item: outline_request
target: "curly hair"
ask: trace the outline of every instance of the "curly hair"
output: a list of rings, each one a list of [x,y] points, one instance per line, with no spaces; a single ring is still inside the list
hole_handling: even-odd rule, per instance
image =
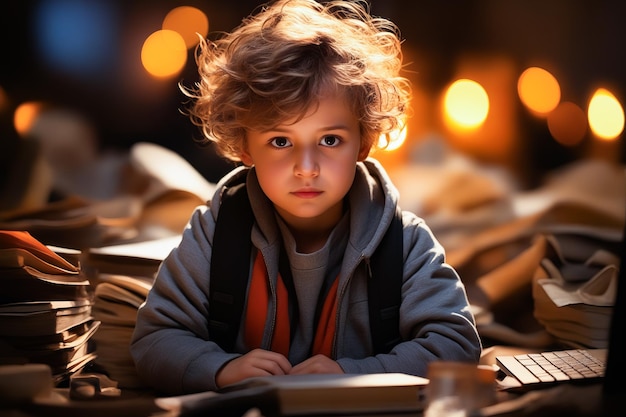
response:
[[[354,113],[359,120],[363,144],[368,150],[377,143],[380,136],[402,127],[408,110],[411,92],[408,79],[401,76],[402,62],[401,42],[398,28],[387,19],[371,16],[368,4],[362,1],[335,0],[322,3],[314,0],[279,0],[265,5],[243,20],[235,30],[215,41],[201,39],[195,54],[200,80],[191,88],[181,87],[184,93],[192,99],[188,114],[194,124],[201,128],[203,135],[202,141],[216,142],[218,152],[226,158],[237,161],[245,145],[246,129],[269,129],[283,121],[302,118],[309,107],[317,104],[320,96],[331,91],[345,93]]]

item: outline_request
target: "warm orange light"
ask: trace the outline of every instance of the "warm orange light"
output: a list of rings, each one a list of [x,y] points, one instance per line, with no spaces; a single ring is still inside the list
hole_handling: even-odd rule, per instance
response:
[[[393,151],[398,149],[405,143],[407,136],[407,129],[406,118],[400,121],[400,124],[397,129],[392,131],[386,135],[381,135],[379,139],[379,147],[386,151]]]
[[[148,73],[158,78],[168,78],[177,75],[183,68],[187,60],[187,48],[184,39],[178,32],[171,30],[160,30],[151,34],[144,42],[141,52],[141,60],[144,67]]]
[[[25,137],[28,135],[37,118],[42,110],[43,104],[39,102],[27,102],[18,106],[14,113],[13,121],[15,130],[17,131],[20,136]]]
[[[167,30],[172,30],[179,33],[183,38],[187,48],[192,48],[199,42],[198,35],[206,37],[208,33],[209,25],[208,17],[200,10],[194,7],[188,6],[181,6],[173,9],[166,15],[163,22],[162,29]]]
[[[515,159],[519,157],[520,133],[517,111],[517,98],[510,92],[518,77],[518,65],[511,59],[503,55],[468,55],[461,58],[455,71],[452,80],[457,82],[445,87],[439,96],[437,109],[440,113],[438,120],[442,125],[435,127],[445,133],[444,140],[457,150],[481,162],[503,164],[516,164]]]
[[[447,90],[444,97],[444,118],[449,127],[455,130],[473,130],[483,124],[489,112],[489,98],[484,88],[478,83],[472,80],[466,79],[460,79],[451,84]]]
[[[623,107],[614,95],[609,91],[603,88],[599,88],[593,95],[589,103],[587,116],[591,130],[598,138],[606,140],[613,140],[623,133],[625,120]]]
[[[560,101],[561,97],[561,93],[559,83],[551,73],[544,69],[537,67],[530,67],[523,72],[518,80],[518,94],[523,104],[532,111],[541,114],[545,114],[550,112],[556,108]]]
[[[574,146],[581,142],[585,135],[587,130],[587,120],[584,111],[578,106],[571,102],[562,102],[548,115],[547,122],[550,133],[555,140],[565,146]]]

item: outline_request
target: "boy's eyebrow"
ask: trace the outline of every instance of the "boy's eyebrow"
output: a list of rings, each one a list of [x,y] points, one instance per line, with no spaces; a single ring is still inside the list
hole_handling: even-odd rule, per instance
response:
[[[341,130],[348,130],[350,129],[348,125],[344,124],[335,124],[337,125],[324,126],[319,128],[318,131]],[[266,129],[261,130],[261,133],[277,132],[286,133],[290,132],[292,129],[287,128],[278,126]]]

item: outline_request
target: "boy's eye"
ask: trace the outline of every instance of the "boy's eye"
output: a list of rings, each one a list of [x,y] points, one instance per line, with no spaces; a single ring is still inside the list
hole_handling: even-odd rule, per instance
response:
[[[338,146],[340,142],[340,138],[336,136],[332,135],[328,135],[323,137],[320,143],[321,145],[329,147],[333,147]]]
[[[284,137],[274,137],[270,142],[271,145],[278,148],[286,147],[290,145],[290,143],[288,139]]]

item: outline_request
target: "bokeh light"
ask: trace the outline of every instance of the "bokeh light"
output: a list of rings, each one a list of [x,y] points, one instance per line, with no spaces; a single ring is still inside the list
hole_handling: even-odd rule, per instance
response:
[[[543,68],[535,67],[530,67],[521,74],[518,81],[518,94],[522,102],[527,108],[536,113],[543,114],[547,114],[556,108],[560,101],[561,97],[561,92],[559,84],[556,78],[549,72]]]
[[[35,34],[35,41],[45,62],[57,71],[64,72],[77,77],[86,78],[96,75],[102,76],[109,75],[116,64],[116,48],[119,43],[117,17],[115,3],[103,0],[84,1],[80,0],[45,0],[39,4],[34,22]]]
[[[613,140],[623,133],[625,120],[623,107],[614,95],[609,91],[603,88],[599,88],[594,93],[589,103],[588,110],[588,118],[590,127],[593,132],[598,138],[606,140]]]
[[[179,33],[184,39],[187,48],[191,48],[198,44],[198,34],[206,38],[209,28],[209,22],[205,13],[195,7],[187,6],[181,6],[171,10],[164,19],[162,29],[167,30],[172,30]]]
[[[407,136],[407,122],[405,117],[400,122],[399,127],[391,132],[387,135],[381,135],[379,139],[379,146],[383,148],[386,151],[393,151],[398,149],[405,143]]]
[[[472,80],[466,79],[461,79],[452,83],[445,93],[444,100],[444,117],[449,127],[455,130],[473,130],[480,126],[485,120],[489,111],[489,98],[484,88],[478,83]]]
[[[584,137],[587,131],[587,119],[583,110],[577,105],[568,101],[560,103],[548,116],[547,121],[549,130],[553,138],[559,143],[565,146],[573,146],[579,144]]]
[[[144,67],[148,73],[157,78],[168,78],[179,74],[185,66],[187,59],[187,48],[184,39],[178,32],[171,30],[158,30],[150,35],[144,42],[141,52],[141,60]]]
[[[26,102],[19,105],[15,111],[13,121],[15,129],[22,138],[28,136],[38,117],[41,113],[44,107],[43,103],[34,101],[32,102]]]

